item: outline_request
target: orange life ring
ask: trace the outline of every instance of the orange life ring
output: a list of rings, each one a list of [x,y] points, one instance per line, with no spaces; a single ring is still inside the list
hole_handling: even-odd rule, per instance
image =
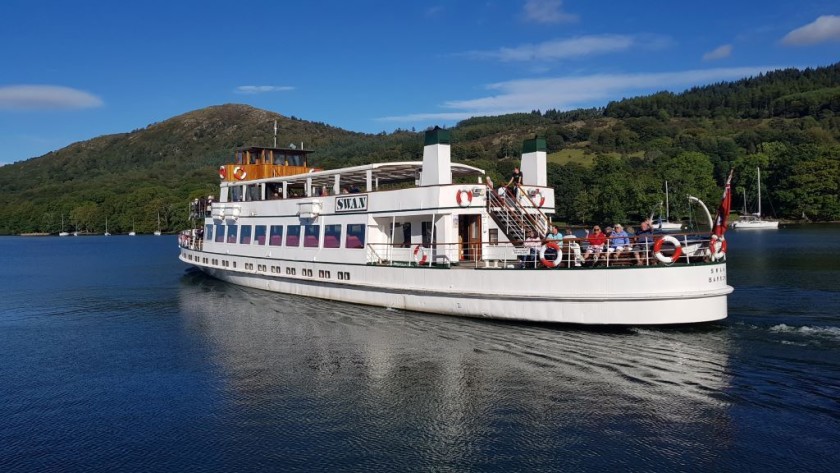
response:
[[[219,175],[220,179],[224,180],[226,177],[226,170],[225,166],[220,166],[219,171]]]
[[[712,261],[718,261],[724,259],[727,251],[727,241],[722,237],[718,238],[720,239],[712,238],[709,244],[709,248]]]
[[[472,200],[473,196],[472,191],[468,190],[461,189],[456,192],[456,199],[459,206],[464,207],[471,205]],[[464,198],[464,194],[466,195]]]
[[[423,265],[427,263],[427,254],[424,247],[421,245],[417,245],[413,252],[413,256],[416,264]]]
[[[539,190],[536,190],[532,197],[532,199],[538,208],[543,206],[545,202],[545,198]]]
[[[559,265],[562,261],[563,256],[560,245],[554,241],[549,241],[541,247],[539,254],[540,261],[545,267],[549,268],[553,268]],[[554,249],[557,255],[554,260],[547,260],[545,257],[546,249]]]
[[[677,261],[682,254],[682,246],[679,241],[675,237],[668,235],[660,238],[654,243],[653,249],[655,258],[664,264],[671,264]],[[661,253],[662,245],[667,242],[670,243],[675,247],[673,253],[670,257],[666,256]]]
[[[238,180],[242,180],[246,178],[247,174],[247,173],[244,168],[238,166],[234,168],[233,172],[233,176]]]

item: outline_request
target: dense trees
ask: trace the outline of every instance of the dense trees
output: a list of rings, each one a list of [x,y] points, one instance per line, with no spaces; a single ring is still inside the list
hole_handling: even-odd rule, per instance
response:
[[[504,181],[520,157],[522,140],[538,135],[546,138],[549,153],[548,180],[557,193],[557,220],[578,223],[634,222],[656,210],[664,197],[664,181],[669,181],[672,217],[693,218],[685,197],[691,194],[715,206],[725,176],[734,169],[737,209],[745,197],[748,210],[755,211],[755,168],[762,167],[764,210],[779,217],[840,221],[840,86],[840,63],[825,68],[777,71],[741,81],[694,88],[681,94],[667,92],[609,103],[608,107],[567,111],[550,110],[464,120],[452,129],[452,159],[485,169],[495,182]],[[111,232],[128,232],[133,222],[138,232],[152,232],[160,215],[164,231],[175,231],[185,226],[188,200],[217,192],[216,166],[229,161],[236,146],[271,144],[274,119],[280,123],[279,146],[295,143],[315,150],[312,166],[327,168],[385,161],[418,160],[422,155],[422,133],[402,130],[374,135],[355,133],[241,105],[223,105],[195,111],[128,133],[100,137],[0,169],[0,234],[41,231],[59,232],[63,215],[66,230],[102,232],[107,217]]]

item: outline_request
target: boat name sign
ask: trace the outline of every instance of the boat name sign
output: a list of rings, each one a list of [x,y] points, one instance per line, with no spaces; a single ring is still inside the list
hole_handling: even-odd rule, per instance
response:
[[[355,196],[341,197],[336,197],[335,208],[336,212],[365,211],[367,210],[368,200],[368,195],[353,195]]]

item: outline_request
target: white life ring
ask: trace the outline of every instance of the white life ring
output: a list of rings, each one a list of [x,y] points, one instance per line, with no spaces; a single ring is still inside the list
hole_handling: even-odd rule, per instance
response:
[[[417,245],[414,249],[413,254],[414,260],[417,265],[423,265],[427,263],[427,254],[425,248],[421,245]]]
[[[540,261],[545,267],[549,268],[553,268],[560,265],[563,256],[560,245],[556,241],[551,241],[541,246],[539,253]],[[547,260],[545,257],[546,250],[550,248],[556,251],[556,256],[554,260]]]
[[[545,198],[540,191],[541,190],[536,189],[532,197],[532,199],[537,207],[541,207],[543,206],[545,202]]]
[[[238,180],[242,180],[246,178],[247,177],[247,173],[244,168],[237,166],[236,166],[233,171],[233,176]]]
[[[710,255],[712,261],[720,261],[725,259],[727,250],[727,243],[724,237],[715,238],[713,237],[709,244]]]
[[[472,201],[473,195],[471,191],[462,189],[457,191],[456,196],[457,202],[460,207],[466,207],[470,205]]]
[[[666,235],[655,242],[653,248],[656,259],[665,264],[671,264],[679,259],[682,253],[682,245],[676,238],[670,235]],[[669,257],[662,254],[661,250],[664,243],[671,243],[674,247],[673,254]]]
[[[226,177],[226,170],[225,166],[220,166],[219,171],[219,175],[220,179],[224,180]]]

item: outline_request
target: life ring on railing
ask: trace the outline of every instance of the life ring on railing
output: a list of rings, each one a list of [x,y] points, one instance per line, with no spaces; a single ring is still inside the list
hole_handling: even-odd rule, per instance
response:
[[[219,171],[219,175],[220,179],[224,180],[226,177],[226,170],[225,166],[220,166]]]
[[[719,261],[725,259],[727,250],[727,243],[724,237],[719,237],[713,236],[709,244],[710,255],[712,261]]]
[[[246,178],[247,174],[247,173],[244,168],[238,166],[234,168],[233,172],[233,176],[238,180],[242,180]]]
[[[473,196],[472,191],[468,190],[461,189],[456,192],[456,199],[459,206],[464,207],[471,205],[472,200]]]
[[[415,263],[419,265],[423,265],[427,263],[427,254],[425,248],[421,245],[417,245],[413,251],[413,255]]]
[[[537,207],[541,207],[543,206],[545,202],[545,198],[539,190],[535,190],[534,194],[532,195],[532,199]]]
[[[667,235],[655,241],[653,249],[656,259],[665,264],[671,264],[679,259],[682,253],[682,246],[678,240],[675,237]],[[664,243],[671,243],[674,247],[673,254],[669,257],[662,254],[661,250]]]
[[[539,253],[540,261],[545,267],[549,268],[553,268],[559,265],[562,261],[562,257],[563,257],[560,245],[553,241],[551,241],[541,246]],[[544,257],[547,249],[552,249],[556,251],[556,256],[554,260],[548,260]]]

